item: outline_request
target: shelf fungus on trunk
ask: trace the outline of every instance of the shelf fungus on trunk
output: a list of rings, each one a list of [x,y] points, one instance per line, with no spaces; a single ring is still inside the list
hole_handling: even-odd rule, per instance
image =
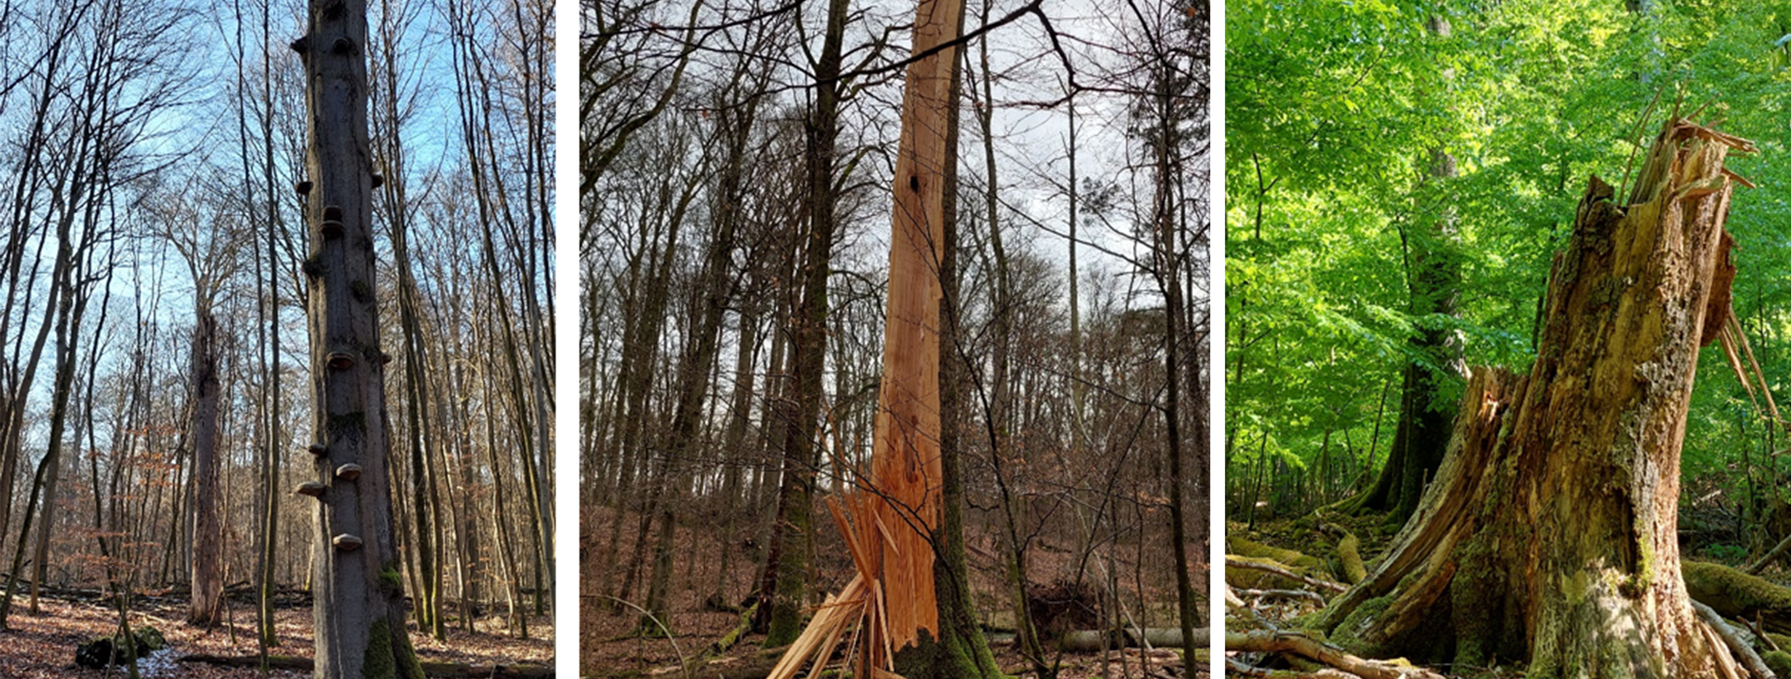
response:
[[[313,442],[307,446],[307,451],[315,457],[322,457],[328,455],[329,451],[329,447],[324,442]]]
[[[321,497],[325,491],[326,487],[323,483],[315,481],[307,481],[300,484],[295,488],[294,494],[313,497]]]
[[[329,352],[326,361],[327,365],[334,370],[346,370],[352,368],[355,363],[354,359],[348,352]]]
[[[336,477],[345,481],[356,481],[361,475],[363,470],[360,465],[352,463],[347,463],[336,468],[335,473]]]
[[[362,539],[354,535],[345,533],[337,535],[332,539],[332,543],[339,551],[346,552],[352,552],[361,548],[363,544]]]

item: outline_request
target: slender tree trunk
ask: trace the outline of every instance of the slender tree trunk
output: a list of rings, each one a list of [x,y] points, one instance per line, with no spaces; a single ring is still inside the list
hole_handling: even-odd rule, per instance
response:
[[[806,132],[807,215],[809,222],[805,261],[801,270],[802,289],[792,347],[794,394],[784,400],[788,407],[782,429],[783,472],[765,584],[760,590],[770,598],[769,619],[766,646],[776,646],[795,640],[801,630],[801,611],[809,567],[804,546],[810,538],[813,484],[818,460],[816,445],[820,430],[819,416],[825,363],[828,302],[827,289],[835,227],[835,196],[834,180],[843,38],[850,0],[829,0],[827,25],[821,56],[816,65],[816,101]]]

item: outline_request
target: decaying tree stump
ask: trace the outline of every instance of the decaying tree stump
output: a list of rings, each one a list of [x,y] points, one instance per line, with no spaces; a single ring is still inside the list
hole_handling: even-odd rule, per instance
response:
[[[1676,533],[1681,449],[1700,347],[1717,338],[1730,312],[1731,239],[1724,229],[1734,177],[1722,167],[1728,151],[1754,152],[1752,143],[1675,118],[1664,125],[1627,200],[1619,202],[1614,188],[1593,176],[1578,208],[1572,242],[1553,261],[1538,357],[1527,376],[1484,367],[1473,370],[1444,463],[1415,513],[1373,573],[1323,611],[1318,626],[1345,649],[1363,655],[1472,666],[1526,659],[1529,677],[1735,677],[1742,672],[1716,633],[1695,614],[1682,577]]]

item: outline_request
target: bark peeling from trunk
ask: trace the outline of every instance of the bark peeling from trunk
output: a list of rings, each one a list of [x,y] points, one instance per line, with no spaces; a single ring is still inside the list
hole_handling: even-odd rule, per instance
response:
[[[1692,610],[1680,569],[1676,524],[1681,449],[1699,349],[1727,319],[1732,240],[1724,229],[1734,177],[1722,168],[1728,151],[1754,152],[1752,143],[1676,118],[1666,122],[1626,203],[1617,203],[1617,190],[1593,176],[1577,210],[1573,240],[1554,260],[1539,355],[1527,376],[1484,367],[1473,370],[1438,477],[1375,571],[1323,612],[1318,626],[1346,647],[1364,654],[1475,666],[1526,659],[1530,677],[1732,677],[1741,672],[1720,639]]]

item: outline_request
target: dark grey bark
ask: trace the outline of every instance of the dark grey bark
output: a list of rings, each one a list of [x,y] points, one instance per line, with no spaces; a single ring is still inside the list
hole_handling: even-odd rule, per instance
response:
[[[365,0],[311,0],[306,35],[293,45],[305,64],[308,119],[306,177],[314,183],[305,207],[310,257],[306,264],[314,405],[313,479],[327,486],[318,499],[313,541],[313,617],[316,637],[315,676],[324,679],[422,677],[407,634],[387,468],[388,439],[383,367],[389,359],[380,343],[371,201],[374,171],[367,127],[368,83],[365,56],[368,32]]]

